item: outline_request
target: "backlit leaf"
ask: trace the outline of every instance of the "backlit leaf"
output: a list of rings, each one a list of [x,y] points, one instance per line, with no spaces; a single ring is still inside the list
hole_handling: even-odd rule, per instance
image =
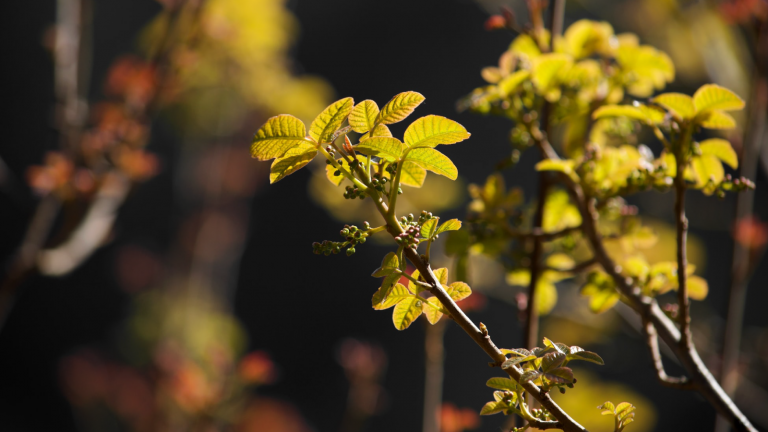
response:
[[[393,323],[398,330],[406,330],[422,313],[422,300],[416,296],[411,295],[408,297],[398,302],[393,311]]]
[[[413,112],[425,99],[425,97],[419,93],[411,91],[398,94],[385,105],[381,109],[376,119],[375,123],[390,124],[400,122]]]
[[[564,362],[566,358],[566,354],[561,352],[554,352],[546,355],[542,358],[542,362],[541,367],[544,372],[547,372],[552,369],[559,367]]]
[[[738,168],[738,157],[731,144],[731,143],[723,139],[717,138],[711,138],[703,141],[699,143],[699,147],[702,154],[708,154],[716,157],[723,162],[735,169]]]
[[[409,125],[404,134],[404,139],[406,147],[435,147],[441,144],[453,144],[467,139],[470,135],[464,127],[458,123],[445,117],[434,115],[430,115],[420,118]]]
[[[528,60],[535,58],[541,55],[541,52],[538,45],[532,37],[526,34],[521,34],[514,39],[510,46],[510,49],[513,53],[523,57]]]
[[[708,284],[706,280],[698,276],[690,276],[687,280],[688,295],[691,299],[698,300],[703,300],[707,297],[708,293]]]
[[[544,378],[553,383],[560,384],[567,384],[573,382],[573,372],[570,368],[566,367],[559,367],[548,370],[544,374]]]
[[[539,162],[534,166],[537,171],[554,171],[561,172],[567,175],[572,179],[577,182],[579,181],[578,175],[574,172],[575,161],[571,160],[564,160],[546,159]]]
[[[376,156],[391,162],[397,161],[401,156],[404,150],[404,145],[397,138],[383,137],[372,137],[360,142],[354,149],[361,153],[372,156]]]
[[[439,217],[434,217],[428,220],[422,224],[420,232],[421,237],[425,239],[432,238],[435,234],[437,230],[439,219]]]
[[[461,221],[457,219],[451,219],[441,224],[436,233],[438,235],[444,232],[449,231],[456,231],[460,229],[462,225]]]
[[[317,116],[312,123],[309,130],[309,135],[318,143],[323,143],[330,142],[331,138],[334,133],[348,116],[352,110],[354,105],[354,100],[349,97],[337,101],[330,105]]]
[[[532,81],[540,92],[546,92],[556,84],[558,75],[565,68],[571,64],[571,58],[567,55],[556,53],[551,53],[542,55],[534,59],[533,64]]]
[[[530,380],[530,381],[534,381],[540,377],[542,373],[536,370],[531,370],[524,373],[523,373],[520,379],[520,383],[522,384]]]
[[[297,118],[290,115],[279,115],[269,119],[254,135],[251,147],[251,156],[262,161],[271,159],[282,156],[290,149],[299,145],[307,141],[306,136],[306,126]]]
[[[575,261],[571,257],[566,254],[562,253],[556,253],[549,256],[546,261],[547,266],[555,269],[560,270],[566,271],[573,268],[575,265]]]
[[[569,195],[565,190],[558,189],[548,193],[544,207],[544,215],[542,227],[545,232],[555,232],[566,228],[579,226],[582,222],[581,214],[576,206],[571,203]]]
[[[527,286],[530,284],[531,276],[529,269],[515,269],[510,271],[506,275],[506,281],[509,285],[516,286]]]
[[[355,132],[362,133],[366,133],[374,128],[376,118],[379,113],[379,108],[375,101],[371,100],[364,100],[355,106],[350,113],[348,119],[349,124]]]
[[[334,166],[330,164],[326,164],[326,176],[329,181],[338,187],[342,183],[345,178],[344,175],[334,175],[337,170]]]
[[[736,128],[736,122],[734,118],[725,112],[716,110],[713,110],[706,113],[701,119],[700,124],[704,128],[720,130],[726,130]]]
[[[452,299],[457,302],[462,300],[468,297],[472,294],[472,291],[468,284],[458,281],[449,285],[446,289],[447,292]]]
[[[700,87],[695,93],[693,97],[693,101],[697,115],[712,110],[719,110],[726,111],[739,110],[743,109],[745,102],[737,95],[728,89],[715,84],[707,84]]]
[[[423,312],[429,323],[434,325],[442,318],[443,314],[442,310],[442,305],[439,300],[435,297],[430,297],[427,301],[423,302]]]
[[[500,93],[505,96],[509,95],[515,91],[530,75],[530,71],[526,70],[520,70],[502,79],[498,84],[498,88]]]
[[[387,126],[382,124],[378,124],[373,130],[372,132],[368,132],[360,137],[359,141],[362,141],[370,137],[393,137],[393,136],[390,130]]]
[[[514,381],[508,378],[500,377],[496,377],[488,380],[486,384],[489,387],[500,390],[505,391],[516,391],[520,386]]]
[[[503,349],[503,348],[499,350],[504,354],[507,355],[511,355],[515,357],[526,357],[532,354],[529,350],[523,348],[509,349]]]
[[[507,409],[507,405],[503,403],[496,401],[492,401],[486,403],[480,411],[480,415],[490,415],[502,412]]]
[[[376,310],[382,310],[387,309],[412,296],[406,287],[398,283],[392,287],[384,300],[373,304],[373,308]],[[391,276],[397,276],[396,280],[400,279],[398,275],[392,273],[387,279]],[[381,290],[386,286],[383,283]]]
[[[528,355],[530,356],[520,357],[513,357],[505,361],[502,365],[502,369],[506,369],[518,364],[536,359],[537,357],[533,355]]]
[[[416,148],[409,151],[406,157],[406,161],[413,161],[425,169],[447,177],[452,180],[456,179],[458,175],[458,171],[456,167],[448,157],[436,150],[431,148]],[[371,138],[375,139],[379,138]]]
[[[270,183],[274,183],[295,172],[308,164],[317,154],[317,150],[314,144],[303,142],[285,152],[283,156],[275,159],[270,170]]]
[[[653,98],[652,102],[660,105],[670,111],[673,115],[682,120],[691,119],[696,115],[696,111],[693,100],[690,96],[680,93],[664,93]]]
[[[720,183],[724,177],[724,171],[722,164],[718,158],[710,154],[703,154],[700,156],[692,156],[690,168],[694,174],[697,182],[696,186],[700,188],[704,187],[710,180],[715,184]]]
[[[382,277],[386,276],[399,269],[400,264],[397,255],[393,252],[389,252],[384,258],[381,265],[372,275],[374,277]]]
[[[571,346],[568,353],[566,358],[568,361],[575,360],[582,360],[587,361],[601,365],[605,365],[603,359],[597,354],[593,352],[586,351],[582,348],[577,346]]]
[[[598,409],[605,410],[600,414],[605,415],[614,415],[615,411],[615,407],[613,403],[609,401],[606,401],[605,403],[597,407]]]
[[[629,105],[606,105],[595,110],[592,117],[595,119],[620,116],[627,117],[643,121],[647,121],[645,114],[639,108]]]
[[[415,162],[411,161],[404,161],[401,170],[401,175],[400,180],[403,185],[414,187],[421,187],[424,183],[427,173],[425,169]]]
[[[536,287],[536,297],[535,299],[538,310],[541,315],[547,315],[555,307],[558,297],[557,291],[555,285],[549,281],[543,278],[538,280]]]

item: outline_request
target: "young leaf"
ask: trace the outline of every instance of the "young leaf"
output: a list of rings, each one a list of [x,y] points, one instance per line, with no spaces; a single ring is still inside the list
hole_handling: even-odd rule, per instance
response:
[[[375,123],[390,124],[400,122],[413,112],[425,99],[425,97],[419,93],[410,91],[399,94],[393,97],[381,110],[376,118]]]
[[[401,175],[400,180],[403,185],[415,187],[421,187],[424,183],[427,173],[425,169],[415,162],[409,161],[404,161],[401,170]]]
[[[529,70],[520,70],[502,79],[498,84],[498,88],[500,93],[505,96],[509,95],[515,91],[525,80],[529,78],[530,74]]]
[[[565,384],[573,382],[573,372],[570,368],[566,367],[559,367],[548,370],[544,374],[544,378],[553,383],[560,384]]]
[[[390,130],[387,126],[382,124],[378,124],[373,130],[372,132],[370,131],[361,136],[359,141],[362,141],[371,137],[393,137],[393,136]]]
[[[434,115],[430,115],[420,118],[413,122],[406,130],[404,137],[406,147],[435,147],[441,144],[453,144],[467,139],[470,135],[464,127],[458,123],[445,117]]]
[[[553,309],[557,302],[558,296],[555,285],[551,281],[541,278],[536,285],[536,297],[535,301],[539,312],[542,315],[546,315]]]
[[[486,415],[490,415],[505,411],[507,409],[507,405],[505,403],[497,401],[490,401],[485,404],[481,410],[480,413],[481,416]]]
[[[569,56],[558,53],[551,53],[542,55],[534,59],[533,64],[532,80],[537,89],[542,93],[546,92],[552,87],[556,85],[556,79],[558,75],[564,69],[571,64],[572,60]]]
[[[307,141],[306,136],[306,126],[297,118],[290,115],[279,115],[269,119],[254,135],[251,147],[251,156],[262,161],[271,159],[282,156],[290,149],[299,145]]]
[[[567,354],[566,358],[568,361],[577,360],[582,360],[587,361],[601,365],[604,365],[604,361],[600,356],[593,352],[586,351],[582,348],[577,346],[571,346]]]
[[[317,154],[317,150],[314,144],[303,142],[285,152],[283,156],[275,159],[270,170],[270,183],[274,183],[295,172],[308,164]]]
[[[374,271],[372,277],[383,277],[388,275],[399,269],[400,264],[397,255],[393,252],[389,252],[383,259],[381,267]]]
[[[529,370],[522,374],[520,378],[520,383],[523,384],[528,381],[535,381],[541,376],[541,372],[540,372],[536,370]]]
[[[434,217],[428,220],[422,224],[420,234],[423,239],[429,239],[433,237],[436,233],[439,221],[439,217]]]
[[[373,308],[376,310],[381,310],[388,309],[404,300],[409,298],[413,296],[404,285],[400,284],[396,284],[390,291],[386,296],[384,300],[373,304]],[[382,285],[380,289],[384,289],[384,285]]]
[[[500,349],[501,352],[506,355],[510,354],[515,357],[526,357],[532,354],[531,352],[526,349],[522,348],[518,348],[516,349]]]
[[[462,225],[461,221],[457,219],[451,219],[441,224],[436,233],[436,236],[444,232],[449,231],[456,231],[460,229]]]
[[[379,113],[379,108],[375,101],[371,100],[364,100],[355,106],[351,111],[348,118],[348,122],[354,131],[360,133],[365,133],[373,129],[375,125],[375,120]]]
[[[422,313],[422,300],[418,297],[410,294],[408,297],[398,302],[394,309],[392,318],[395,326],[398,330],[406,330]]]
[[[349,115],[354,105],[354,100],[349,97],[337,101],[330,105],[314,119],[310,127],[309,134],[317,143],[323,143],[330,142],[331,138],[336,130],[340,127],[343,122]]]
[[[561,352],[553,352],[545,355],[542,359],[542,363],[541,368],[545,373],[555,368],[560,367],[566,358],[566,354]]]
[[[705,128],[711,129],[722,130],[732,129],[736,127],[736,122],[733,117],[723,111],[713,110],[703,114],[700,121],[700,125]]]
[[[571,269],[576,265],[575,261],[571,257],[564,253],[556,253],[549,256],[546,260],[546,264],[548,267],[563,271],[567,271]]]
[[[453,300],[457,302],[469,297],[472,293],[471,289],[468,284],[458,281],[453,283],[446,287],[446,291]]]
[[[604,105],[593,112],[593,119],[597,119],[611,117],[618,117],[620,116],[627,117],[646,122],[648,121],[648,119],[643,111],[636,107],[628,105]]]
[[[697,115],[708,111],[717,110],[727,111],[740,110],[745,106],[745,102],[737,95],[731,91],[715,84],[707,84],[700,87],[695,93],[693,97],[693,102]]]
[[[575,182],[579,182],[579,176],[574,172],[575,161],[571,160],[561,160],[548,159],[538,162],[535,166],[536,171],[556,171],[561,172],[567,175]]]
[[[543,340],[545,347],[547,347],[551,348],[557,352],[562,353],[566,353],[568,352],[561,347],[565,345],[563,344],[556,344],[546,337],[544,337]]]
[[[701,154],[707,154],[715,156],[723,162],[735,169],[738,168],[738,156],[729,142],[723,139],[717,138],[711,138],[713,139],[708,139],[699,143]]]
[[[528,355],[530,356],[520,357],[514,357],[507,360],[503,362],[502,366],[502,369],[506,369],[518,364],[521,363],[533,360],[535,360],[537,357],[533,355]]]
[[[419,165],[425,169],[447,177],[452,180],[456,179],[458,175],[458,170],[451,160],[446,156],[438,151],[431,148],[416,148],[408,151],[405,161],[411,161]]]
[[[344,175],[335,175],[337,170],[334,166],[330,164],[326,164],[326,176],[329,181],[336,186],[338,186],[342,183],[345,178]]]
[[[495,377],[488,380],[486,384],[489,387],[500,390],[505,391],[517,391],[519,385],[514,381],[508,378],[499,377]]]
[[[718,158],[710,154],[703,154],[700,156],[695,156],[691,158],[690,170],[694,173],[697,184],[696,187],[701,188],[705,187],[710,180],[715,184],[720,183],[723,179],[725,174],[721,163]]]
[[[653,98],[652,102],[662,106],[671,112],[673,115],[682,120],[691,119],[696,115],[696,111],[693,100],[690,96],[680,93],[664,93]]]
[[[442,318],[443,314],[442,309],[442,305],[439,300],[435,297],[430,297],[427,301],[423,302],[423,312],[429,323],[434,325]]]
[[[614,415],[615,413],[615,407],[613,403],[609,401],[606,401],[605,403],[597,407],[599,409],[603,410],[601,414],[604,415]]]
[[[361,153],[372,156],[376,156],[391,162],[397,161],[401,156],[404,150],[403,144],[397,138],[381,137],[372,137],[360,142],[354,149]]]

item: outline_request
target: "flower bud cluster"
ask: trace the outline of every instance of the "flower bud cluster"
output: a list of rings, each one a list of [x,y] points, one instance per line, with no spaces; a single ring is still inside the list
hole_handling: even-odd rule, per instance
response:
[[[720,198],[724,198],[726,191],[735,192],[741,192],[748,189],[753,190],[755,189],[755,183],[749,179],[744,177],[733,179],[731,175],[727,174],[722,182],[719,183],[716,187],[715,194]]]
[[[407,216],[403,216],[400,220],[400,224],[405,231],[394,238],[396,242],[401,245],[405,245],[414,249],[418,246],[420,239],[421,224],[433,218],[432,213],[423,210],[417,221],[412,213]]]
[[[339,234],[345,238],[346,242],[334,242],[326,240],[321,243],[317,242],[313,243],[313,253],[318,254],[323,254],[327,256],[331,254],[338,254],[342,249],[346,247],[346,255],[350,256],[356,252],[355,247],[358,244],[366,243],[368,235],[367,231],[371,229],[370,225],[366,220],[364,223],[364,229],[360,229],[353,225],[344,225],[344,227]]]
[[[384,187],[389,180],[387,177],[383,177],[381,174],[375,173],[377,174],[374,174],[371,180],[371,184],[374,189],[380,192],[385,192]]]
[[[363,191],[359,190],[359,188],[355,186],[347,186],[345,191],[343,195],[345,199],[354,199],[358,198],[361,199],[365,199],[366,193]]]

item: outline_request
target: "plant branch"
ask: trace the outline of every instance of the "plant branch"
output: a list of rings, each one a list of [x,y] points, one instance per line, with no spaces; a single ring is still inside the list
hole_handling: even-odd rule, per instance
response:
[[[539,239],[545,242],[555,240],[570,234],[581,230],[581,226],[571,227],[565,228],[561,230],[553,232],[546,232],[540,227],[535,227],[529,232],[517,230],[505,225],[503,228],[505,232],[508,236],[523,239]]]
[[[658,336],[655,328],[650,321],[645,320],[643,324],[643,332],[650,350],[654,367],[656,371],[656,375],[660,383],[665,386],[668,387],[680,389],[695,389],[694,383],[689,381],[686,377],[677,378],[668,376],[665,371],[658,343]]]
[[[677,272],[678,282],[679,324],[682,335],[681,343],[688,349],[693,348],[690,328],[690,302],[688,297],[687,276],[687,239],[688,221],[685,214],[685,196],[686,188],[684,174],[687,149],[690,136],[690,127],[688,127],[678,143],[676,155],[676,175],[674,180],[676,196],[675,207],[675,214],[677,249]]]

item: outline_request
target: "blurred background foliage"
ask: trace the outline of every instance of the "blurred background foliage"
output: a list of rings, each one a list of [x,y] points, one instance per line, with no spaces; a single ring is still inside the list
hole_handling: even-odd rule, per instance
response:
[[[2,251],[7,279],[14,274],[18,244],[28,244],[31,219],[46,202],[55,209],[32,272],[24,272],[12,292],[0,339],[0,429],[26,431],[194,430],[283,431],[420,429],[426,368],[430,367],[428,331],[393,332],[388,316],[375,314],[367,306],[376,284],[368,276],[388,246],[367,244],[352,258],[321,259],[311,254],[311,241],[333,237],[341,225],[375,219],[369,201],[345,201],[321,164],[265,189],[269,166],[248,159],[249,136],[271,115],[290,112],[308,122],[337,95],[383,102],[402,90],[423,92],[430,112],[459,120],[474,135],[466,145],[449,149],[462,175],[455,183],[433,175],[421,189],[407,188],[402,200],[415,215],[424,208],[440,216],[463,218],[496,162],[509,155],[509,123],[455,112],[455,101],[482,82],[481,69],[495,63],[515,35],[483,31],[483,23],[502,6],[511,7],[520,21],[527,15],[523,1],[174,0],[108,1],[60,0],[39,3],[10,1],[1,6],[11,78],[2,88],[9,107],[2,120],[8,134],[0,148]],[[557,282],[557,305],[542,322],[542,336],[599,352],[608,365],[579,370],[579,386],[556,400],[592,431],[612,430],[612,422],[595,408],[607,400],[632,402],[639,408],[634,431],[711,428],[715,415],[703,401],[657,386],[634,318],[620,308],[595,316],[572,282]],[[617,33],[628,31],[670,55],[677,70],[669,90],[691,92],[704,82],[716,82],[749,99],[755,49],[749,28],[768,19],[765,0],[684,1],[668,0],[568,0],[565,25],[582,18],[610,21]],[[751,244],[758,264],[767,238],[768,200],[766,193],[766,145],[758,172],[754,219],[734,221],[734,197],[719,200],[691,195],[689,208],[692,230],[689,259],[710,282],[710,296],[693,307],[696,343],[712,370],[718,370],[734,241]],[[509,419],[476,415],[486,398],[487,362],[450,323],[444,324],[442,403],[434,412],[445,432],[500,429]],[[760,305],[768,301],[766,266],[756,266],[747,305],[737,401],[759,426],[768,427],[768,323]],[[503,347],[522,347],[519,289],[508,286],[502,266],[476,249],[469,257],[471,286],[491,301],[469,307],[473,319],[485,322]],[[651,262],[671,260],[674,241],[670,195],[640,194],[632,199],[657,237],[644,252]],[[503,173],[506,184],[534,197],[533,158],[525,154],[515,171]],[[440,243],[433,248],[435,267],[453,266]],[[73,90],[61,81],[73,61],[79,63]],[[727,136],[740,153],[743,131],[738,129]],[[75,44],[75,58],[61,58]],[[71,27],[72,7],[81,20]],[[66,29],[80,29],[78,41]]]

